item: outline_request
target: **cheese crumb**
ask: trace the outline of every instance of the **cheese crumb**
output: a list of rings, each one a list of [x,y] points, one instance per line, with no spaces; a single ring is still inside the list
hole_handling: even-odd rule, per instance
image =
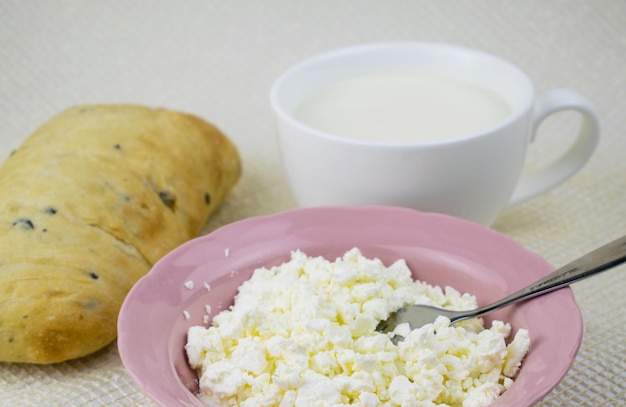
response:
[[[388,335],[375,331],[376,324],[404,305],[423,303],[455,309],[476,308],[476,298],[448,287],[442,288],[412,280],[411,273],[403,259],[385,267],[379,260],[365,258],[355,247],[333,263],[321,257],[310,258],[301,251],[293,252],[290,262],[270,269],[256,269],[249,281],[241,285],[233,306],[217,314],[208,328],[197,326],[189,328],[185,350],[191,366],[199,371],[200,398],[206,405],[303,407],[325,405],[391,406],[436,405],[475,407],[488,405],[510,386],[530,343],[527,330],[519,330],[509,345],[505,341],[511,332],[511,326],[497,320],[486,330],[481,319],[473,319],[451,326],[448,318],[440,317],[434,322],[412,331],[406,327],[398,328],[406,339],[395,346]]]
[[[194,282],[190,280],[191,281],[186,281],[184,284],[184,285],[187,289],[191,289],[190,290],[194,288]]]

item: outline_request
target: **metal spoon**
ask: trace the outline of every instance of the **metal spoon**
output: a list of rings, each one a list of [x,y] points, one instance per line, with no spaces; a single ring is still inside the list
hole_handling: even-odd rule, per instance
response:
[[[462,311],[453,311],[426,305],[412,305],[404,307],[391,314],[388,319],[381,321],[375,330],[385,333],[394,331],[397,325],[407,322],[412,330],[433,322],[439,316],[444,316],[451,320],[451,324],[467,319],[481,316],[506,306],[553,291],[614,267],[626,261],[626,235],[588,253],[560,268],[528,286],[504,298],[489,305],[472,310]],[[397,335],[391,338],[395,345],[404,337]]]

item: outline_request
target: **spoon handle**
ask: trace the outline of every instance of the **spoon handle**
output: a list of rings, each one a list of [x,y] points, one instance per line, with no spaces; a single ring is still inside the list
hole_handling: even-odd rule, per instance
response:
[[[549,292],[563,287],[614,267],[623,263],[626,261],[626,236],[623,236],[588,253],[569,263],[528,286],[498,301],[484,307],[478,308],[472,313],[474,317],[480,316],[499,308]]]

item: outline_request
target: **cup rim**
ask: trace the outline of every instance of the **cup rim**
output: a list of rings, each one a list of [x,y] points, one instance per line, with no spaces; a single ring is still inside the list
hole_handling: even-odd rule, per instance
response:
[[[358,146],[369,146],[395,148],[422,147],[448,145],[475,139],[494,132],[505,127],[518,120],[532,108],[535,92],[534,86],[529,77],[521,68],[506,59],[478,49],[452,43],[438,42],[404,41],[383,41],[379,42],[363,43],[334,49],[316,54],[301,60],[290,66],[277,77],[271,87],[269,96],[271,105],[276,116],[301,131],[309,133],[323,139]],[[526,90],[519,107],[514,108],[512,113],[504,119],[493,125],[478,131],[450,139],[419,141],[394,141],[390,142],[343,137],[308,125],[297,119],[285,108],[280,97],[280,93],[291,77],[308,68],[338,58],[392,48],[434,49],[461,54],[471,55],[487,60],[505,67],[522,81]]]

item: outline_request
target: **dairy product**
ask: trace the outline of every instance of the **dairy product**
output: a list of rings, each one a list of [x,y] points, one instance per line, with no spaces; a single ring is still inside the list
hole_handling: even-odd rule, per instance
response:
[[[386,268],[380,260],[365,258],[356,247],[333,262],[320,257],[312,258],[300,251],[294,252],[290,261],[278,267],[257,269],[250,279],[241,286],[232,307],[217,314],[208,328],[196,326],[189,329],[186,350],[190,365],[199,371],[200,399],[210,405],[299,407],[328,406],[487,406],[509,387],[529,346],[528,331],[520,329],[508,346],[505,340],[511,333],[511,326],[495,320],[490,328],[484,329],[481,319],[474,319],[452,326],[446,318],[440,317],[433,323],[407,333],[401,325],[396,331],[407,335],[396,347],[388,335],[375,331],[376,324],[403,305],[423,303],[457,309],[476,308],[475,298],[449,287],[441,288],[412,280],[411,273],[403,259]]]
[[[499,95],[483,86],[434,73],[412,72],[408,73],[385,73],[361,75],[338,81],[320,89],[302,102],[294,112],[294,117],[308,125],[335,135],[364,140],[390,142],[413,142],[447,140],[470,135],[494,126],[511,115],[512,109]]]

